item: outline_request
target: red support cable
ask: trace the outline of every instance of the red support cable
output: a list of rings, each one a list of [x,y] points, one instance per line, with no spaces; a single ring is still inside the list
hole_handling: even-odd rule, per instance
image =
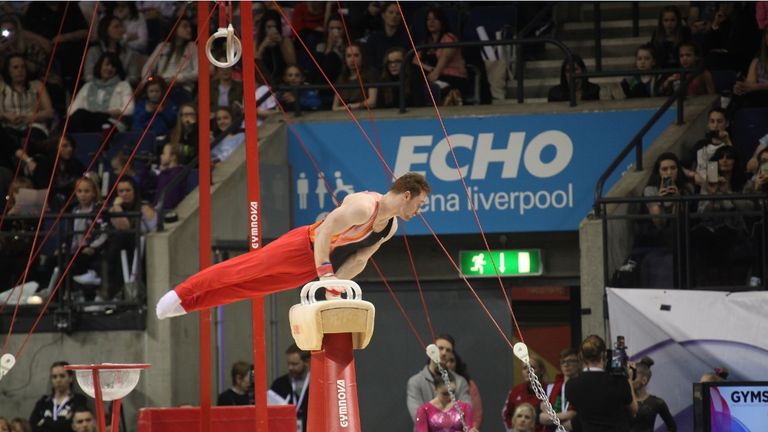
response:
[[[48,63],[41,84],[41,88],[45,90],[52,67],[54,58],[58,48],[59,42],[58,36],[61,35],[70,4],[68,1],[65,5],[61,20],[55,37]],[[32,128],[31,126],[27,128],[27,132],[22,147],[23,154],[27,153],[29,141],[31,137]],[[23,161],[19,159],[11,181],[9,185],[14,183],[20,172]],[[3,207],[2,215],[0,215],[0,227],[2,227],[8,210],[8,201],[7,199]],[[37,96],[35,106],[33,110],[33,116],[39,112],[42,91]],[[0,313],[1,313],[6,304],[4,304],[0,309]]]
[[[281,15],[289,25],[298,42],[301,44],[313,62],[336,96],[339,97],[348,114],[379,158],[384,164],[387,170],[394,175],[384,159],[382,154],[376,149],[372,141],[350,109],[331,80],[327,76],[300,36],[290,22],[280,6],[275,0],[272,0],[273,6]],[[472,286],[459,269],[459,275],[465,282],[488,315],[489,318],[494,324],[511,349],[512,347],[511,342],[493,317]],[[424,220],[432,235],[441,247],[448,258],[452,263],[458,269],[450,254],[447,251],[435,232],[431,228],[422,215],[420,216]],[[523,341],[522,335],[513,312],[510,306],[511,315],[521,341]],[[413,45],[412,38],[410,43]],[[506,290],[504,294],[506,297]]]
[[[262,238],[259,163],[258,130],[258,118],[256,94],[255,49],[253,38],[253,20],[251,10],[251,0],[245,0],[240,3],[241,9],[241,30],[245,123],[246,168],[247,182],[249,249],[253,251],[261,247]],[[266,352],[264,296],[257,296],[251,300],[253,352],[254,364],[254,377],[256,421],[256,431],[268,431],[266,399],[267,387]]]
[[[41,310],[15,355],[17,361],[22,352],[38,325],[64,280],[79,253],[84,246],[84,242],[82,240],[66,267],[59,278],[42,310]],[[89,237],[93,229],[103,213],[107,204],[114,193],[120,181],[127,171],[130,164],[138,150],[138,145],[136,145],[129,156],[127,162],[118,175],[108,194],[104,197],[104,201],[94,216],[90,224],[83,235],[84,239]],[[160,105],[162,106],[168,98],[169,94],[179,75],[188,62],[192,51],[188,49],[182,61],[161,100]],[[160,111],[155,111],[152,116],[148,125],[143,131],[137,142],[141,142],[146,136],[152,123]],[[210,19],[211,15],[210,13],[206,16],[206,21]]]
[[[130,98],[123,108],[120,114],[107,133],[82,174],[89,172],[100,156],[113,134],[116,130],[118,125],[124,117],[127,109],[131,102],[135,100],[138,93],[142,90],[142,86],[137,86]],[[66,212],[75,196],[75,191],[73,190],[58,213],[42,240],[33,254],[32,261],[34,262],[42,251],[45,245],[56,229],[61,219],[62,215]],[[187,5],[185,2],[176,21],[172,27],[163,43],[168,43],[168,40],[175,34],[175,30],[183,16],[183,12]],[[141,78],[144,83],[150,75],[155,63],[160,59],[160,52],[157,52],[155,56],[148,59],[148,73]],[[10,295],[0,307],[1,314],[9,302]],[[20,275],[12,291],[19,287],[23,276],[24,275]],[[0,226],[2,226],[2,218],[0,218]],[[56,45],[54,44],[54,52]],[[51,65],[49,62],[49,69]]]
[[[319,175],[322,172],[317,162],[310,152],[308,147],[303,140],[290,117],[282,105],[278,96],[268,84],[265,84],[275,101],[278,108],[281,113],[286,124],[299,143],[302,149]],[[393,290],[392,289],[383,273],[379,270],[375,260],[371,259],[372,264],[376,267],[385,285],[399,310],[411,329],[415,337],[422,348],[426,346],[423,340],[416,329]],[[330,195],[334,197],[333,202],[338,205],[338,201],[335,197],[334,190],[324,175],[322,180],[326,189]],[[263,81],[267,82],[266,78],[256,64],[255,70]]]
[[[50,177],[44,199],[42,208],[40,212],[34,238],[30,250],[28,260],[26,264],[21,283],[22,287],[26,282],[31,265],[33,261],[33,255],[43,221],[48,201],[60,158],[61,150],[61,146],[58,144],[56,154]],[[18,299],[17,301],[11,321],[6,339],[0,352],[5,353],[10,338],[17,313],[20,305]],[[93,26],[97,16],[99,3],[98,0],[95,4],[88,32],[86,38],[85,50],[86,50],[92,34]],[[62,135],[63,137],[66,133],[73,104],[76,95],[73,93],[68,110],[68,114],[63,127]],[[85,52],[84,50],[75,83],[75,88],[78,88],[85,62]]]
[[[405,16],[400,6],[399,0],[396,0],[397,5],[403,21],[403,25],[407,33],[412,48],[415,53],[414,57],[417,61],[421,75],[422,76],[433,106],[435,110],[436,116],[440,124],[445,137],[446,142],[449,148],[466,195],[471,209],[478,227],[485,246],[488,252],[502,292],[513,320],[516,331],[517,331],[521,341],[523,340],[522,334],[512,307],[509,297],[505,288],[496,264],[490,251],[490,247],[472,199],[470,192],[463,174],[461,172],[460,165],[458,161],[452,145],[443,119],[431,89],[419,54],[416,48]]]
[[[211,179],[210,132],[210,87],[209,64],[206,51],[206,45],[203,41],[209,34],[209,22],[200,18],[211,14],[208,2],[201,1],[197,3],[198,19],[198,113],[199,148],[199,251],[200,271],[211,265],[211,202],[210,191]],[[211,322],[211,309],[204,309],[199,312],[199,323],[200,341],[199,345],[200,361],[199,377],[200,383],[200,405],[201,411],[200,432],[208,432],[212,431],[211,418],[212,379]],[[221,9],[218,10],[221,18]]]
[[[435,334],[432,324],[430,315],[428,311],[421,284],[420,279],[416,270],[415,262],[410,249],[406,232],[404,226],[402,226],[403,238],[413,276],[415,280],[425,317],[432,340],[434,340]],[[365,107],[368,115],[374,137],[377,150],[383,154],[383,152],[371,108],[368,102],[366,90],[364,86],[362,76],[358,65],[355,61],[354,67]],[[339,16],[344,30],[348,45],[351,46],[353,42],[347,27],[343,12]],[[387,183],[391,183],[393,177],[389,173],[386,177]],[[340,0],[336,0],[339,10],[342,10]],[[404,67],[400,73],[405,73]],[[385,162],[385,171],[388,169]]]

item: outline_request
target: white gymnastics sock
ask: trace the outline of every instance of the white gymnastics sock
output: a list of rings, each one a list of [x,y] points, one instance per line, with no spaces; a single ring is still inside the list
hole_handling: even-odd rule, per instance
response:
[[[187,313],[181,305],[181,301],[175,291],[171,290],[164,295],[158,302],[156,308],[156,314],[159,319],[163,319],[183,315]]]

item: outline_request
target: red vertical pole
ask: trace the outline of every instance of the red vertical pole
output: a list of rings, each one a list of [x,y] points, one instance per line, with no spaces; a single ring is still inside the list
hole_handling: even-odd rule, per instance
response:
[[[94,388],[94,393],[96,405],[96,411],[98,430],[100,432],[106,432],[106,420],[104,411],[103,400],[102,392],[100,384],[100,371],[95,368],[92,371],[92,377]]]
[[[112,401],[112,410],[111,427],[110,432],[119,432],[120,419],[121,399],[117,399]]]
[[[209,3],[205,1],[199,1],[197,5],[198,9],[198,34],[200,35],[198,43],[198,117],[199,143],[199,218],[200,222],[199,237],[199,251],[200,271],[211,265],[211,206],[210,195],[211,175],[210,152],[210,102],[209,63],[207,59],[205,45],[206,37],[209,33],[209,23],[203,19],[208,16],[209,8]],[[200,355],[200,367],[199,372],[201,417],[200,432],[211,432],[211,393],[212,385],[211,373],[212,369],[211,354],[211,309],[199,311]]]
[[[253,33],[252,2],[248,0],[240,2],[241,20],[241,29],[244,100],[246,140],[246,157],[249,235],[249,250],[254,250],[261,247],[261,232],[260,219],[261,209],[259,183],[258,124],[257,119],[255,63]],[[267,431],[268,424],[267,419],[266,394],[267,390],[266,361],[266,343],[264,329],[264,302],[263,297],[258,297],[252,300],[252,320],[253,342],[256,425],[256,431]]]

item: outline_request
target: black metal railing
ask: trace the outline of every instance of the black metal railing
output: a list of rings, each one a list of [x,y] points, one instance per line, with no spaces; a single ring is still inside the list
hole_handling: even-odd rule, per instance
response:
[[[699,70],[693,72],[677,69],[671,69],[668,71],[682,71],[680,85],[657,110],[654,114],[633,137],[630,141],[614,159],[608,167],[599,178],[596,184],[595,191],[593,209],[597,216],[601,216],[601,209],[600,204],[604,198],[602,198],[603,191],[605,184],[608,179],[615,171],[626,157],[633,151],[635,152],[635,161],[634,166],[637,171],[643,170],[642,154],[643,150],[642,145],[644,137],[673,104],[677,102],[677,125],[683,124],[684,114],[684,102],[687,92],[689,82],[703,71]],[[612,72],[595,72],[591,73],[576,74],[575,77],[602,76],[611,76]],[[646,75],[647,73],[640,73],[636,71],[632,74],[639,75]]]
[[[117,256],[108,256],[107,250],[116,243],[110,243],[109,236],[123,235],[133,240],[125,244],[132,244],[136,251],[126,251],[127,260],[139,258],[129,265],[127,279],[121,278],[121,287],[113,287],[108,291],[117,293],[117,298],[99,301],[84,298],[77,293],[85,293],[85,286],[76,287],[71,267],[50,305],[53,309],[67,311],[65,315],[98,312],[111,313],[118,309],[145,309],[146,295],[142,247],[142,213],[138,211],[126,212],[103,213],[102,221],[123,216],[132,222],[129,230],[118,230],[107,222],[100,223],[100,228],[90,234],[89,239],[93,240],[103,233],[107,235],[106,241],[97,252],[99,256],[94,261],[94,270],[101,282],[93,288],[95,294],[104,294],[110,271],[124,275],[121,250],[117,250]],[[90,223],[95,214],[81,214],[68,213],[61,215],[61,220],[49,240],[50,244],[45,247],[34,263],[26,281],[35,281],[40,285],[35,294],[45,302],[66,269],[73,255],[72,241],[75,235],[84,235],[85,231],[74,231],[75,219],[85,219]],[[2,270],[4,285],[0,287],[0,293],[13,289],[13,284],[23,273],[35,235],[38,216],[8,215],[5,220],[4,228],[0,233],[0,254],[4,263]],[[44,214],[44,226],[49,226],[58,217],[57,213]],[[56,324],[62,332],[74,330],[65,325]],[[15,305],[18,289],[7,303]],[[11,260],[15,257],[19,265],[14,268]],[[21,303],[26,307],[42,307],[38,305]],[[14,257],[2,256],[15,250]],[[34,247],[41,248],[39,241]]]
[[[610,255],[608,245],[608,221],[632,221],[632,233],[639,232],[634,228],[640,223],[651,224],[653,219],[666,220],[674,227],[671,239],[660,239],[669,241],[669,250],[673,255],[675,281],[673,286],[655,288],[673,288],[690,289],[694,288],[717,289],[767,289],[766,279],[768,275],[768,236],[765,229],[768,218],[768,193],[764,192],[738,193],[711,195],[695,195],[643,197],[620,197],[604,198],[598,203],[603,209],[602,213],[603,247],[603,274],[606,284],[610,283],[611,270],[609,261]],[[749,272],[743,275],[743,284],[724,286],[716,286],[696,283],[692,273],[694,269],[701,270],[702,263],[692,260],[692,233],[698,222],[734,217],[742,218],[744,222],[746,240],[753,243],[744,245],[743,249],[748,250],[752,255],[748,257],[749,263],[745,266]],[[675,212],[656,215],[640,212],[637,207],[620,214],[608,214],[605,207],[612,205],[645,206],[649,203],[668,204],[674,206]],[[691,207],[703,201],[728,201],[741,203],[741,209],[730,211],[716,211],[698,212]],[[639,266],[643,266],[642,253],[637,253],[638,245],[634,244],[628,258],[639,261]],[[723,266],[727,267],[726,260],[730,258],[725,250],[719,250],[723,257]],[[747,283],[750,274],[755,278],[752,284]],[[724,267],[723,271],[733,270]]]

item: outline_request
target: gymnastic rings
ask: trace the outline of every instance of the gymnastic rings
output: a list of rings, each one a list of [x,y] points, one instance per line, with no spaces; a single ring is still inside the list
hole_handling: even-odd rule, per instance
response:
[[[239,60],[242,54],[242,45],[240,40],[235,36],[235,32],[232,24],[229,24],[227,28],[220,27],[208,40],[206,44],[206,54],[209,61],[214,65],[221,68],[228,68],[234,66]],[[214,40],[220,38],[226,38],[226,62],[221,62],[214,57],[211,51],[211,48]]]

